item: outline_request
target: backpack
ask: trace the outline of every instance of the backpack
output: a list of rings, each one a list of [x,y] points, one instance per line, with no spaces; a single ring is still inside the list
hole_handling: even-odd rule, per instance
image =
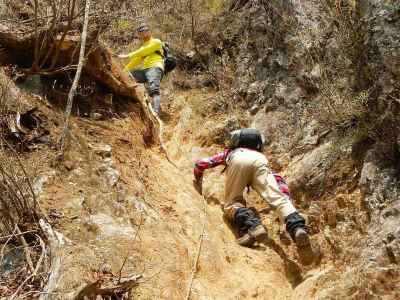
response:
[[[163,43],[163,53],[164,55],[161,54],[160,51],[156,51],[156,53],[163,57],[164,61],[164,73],[166,74],[170,72],[175,68],[177,64],[177,60],[175,56],[172,55],[171,50],[168,44],[167,43]]]
[[[249,128],[244,128],[246,129],[235,130],[230,133],[230,137],[229,146],[230,149],[233,149],[241,147],[247,148],[259,151],[262,151],[265,143],[265,139],[263,135],[257,129]]]

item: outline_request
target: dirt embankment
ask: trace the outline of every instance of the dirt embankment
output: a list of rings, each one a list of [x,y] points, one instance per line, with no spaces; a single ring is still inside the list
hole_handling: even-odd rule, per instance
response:
[[[195,158],[205,155],[216,149],[200,147],[197,126],[203,122],[201,116],[196,114],[196,104],[213,96],[203,91],[191,91],[165,99],[165,106],[170,119],[166,121],[165,138],[168,152],[179,168],[172,165],[156,147],[148,148],[143,138],[145,130],[139,109],[132,108],[130,113],[122,113],[106,120],[74,117],[71,123],[72,142],[62,163],[55,163],[56,151],[42,143],[32,152],[24,153],[24,159],[36,168],[36,180],[34,184],[40,204],[48,215],[54,227],[67,238],[67,244],[62,254],[62,277],[56,291],[58,299],[68,299],[89,282],[94,282],[106,275],[123,276],[135,274],[144,274],[133,294],[136,299],[183,299],[187,293],[200,241],[202,243],[191,291],[191,299],[291,299],[296,286],[303,280],[305,270],[298,261],[292,245],[283,245],[278,239],[268,245],[260,245],[253,249],[244,248],[237,245],[232,233],[223,221],[219,199],[223,189],[223,183],[218,171],[211,171],[207,177],[205,201],[192,187],[192,163]],[[48,139],[49,145],[55,142],[59,132],[60,117],[55,108],[44,104],[43,100],[36,96],[32,100],[47,119],[47,125],[50,130]],[[272,214],[263,219],[279,228]]]
[[[115,277],[144,274],[133,294],[137,299],[185,299],[193,272],[193,265],[198,260],[191,292],[191,299],[312,299],[316,297],[329,297],[337,292],[331,283],[339,279],[344,266],[338,261],[341,257],[351,257],[350,252],[357,252],[359,242],[355,239],[352,249],[340,248],[353,235],[345,236],[339,242],[333,232],[337,222],[341,231],[348,224],[341,219],[332,203],[328,202],[325,212],[318,212],[319,207],[306,206],[306,199],[295,199],[296,204],[307,217],[313,233],[312,240],[317,251],[315,262],[309,266],[302,265],[296,250],[273,212],[253,193],[248,196],[249,204],[258,209],[271,237],[271,242],[251,249],[238,246],[232,233],[222,219],[221,202],[223,191],[223,179],[218,169],[207,172],[204,189],[205,199],[196,193],[192,186],[192,169],[194,159],[210,154],[220,149],[209,141],[221,133],[220,123],[229,125],[223,113],[212,113],[212,106],[204,112],[203,107],[211,104],[215,95],[211,90],[192,90],[184,92],[169,92],[163,101],[165,124],[164,140],[169,155],[179,168],[174,167],[156,145],[149,147],[144,138],[146,131],[140,108],[131,103],[127,109],[104,119],[74,117],[71,123],[72,142],[61,165],[55,162],[56,151],[52,148],[60,132],[60,116],[56,109],[37,96],[30,99],[39,109],[49,129],[48,144],[39,143],[32,151],[24,154],[24,160],[35,168],[36,180],[34,184],[41,207],[46,211],[54,227],[66,237],[68,242],[62,256],[62,278],[56,291],[58,299],[69,299],[86,284],[111,275]],[[340,194],[333,197],[344,214],[356,210],[360,197],[357,189],[346,196],[344,186]],[[342,173],[327,173],[333,181],[347,171],[348,165],[343,161]],[[293,181],[298,173],[295,164],[287,172]],[[326,218],[330,228],[321,223],[321,217]],[[321,284],[325,287],[320,289],[316,288]],[[197,251],[201,241],[199,256]]]

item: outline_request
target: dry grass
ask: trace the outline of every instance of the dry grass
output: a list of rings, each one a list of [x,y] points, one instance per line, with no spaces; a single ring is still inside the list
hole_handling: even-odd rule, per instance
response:
[[[31,182],[32,178],[28,175],[23,161],[18,154],[6,140],[8,120],[18,109],[19,103],[10,90],[10,82],[6,75],[0,72],[0,114],[2,131],[0,133],[0,267],[2,271],[0,277],[0,293],[9,297],[21,295],[33,289],[40,289],[41,284],[48,275],[42,272],[46,269],[43,265],[45,258],[45,245],[41,237],[41,231],[38,222],[41,215]],[[7,266],[10,260],[13,261],[11,268]]]
[[[357,94],[347,90],[342,91],[333,85],[326,85],[321,90],[321,100],[318,104],[317,114],[316,115],[320,123],[323,124],[329,128],[340,129],[347,129],[356,126],[359,121],[364,117],[368,110],[367,105],[369,95],[368,91],[364,91]]]
[[[369,103],[371,100],[371,95],[372,85],[367,88],[365,86],[365,80],[373,82],[373,78],[361,78],[359,67],[364,58],[363,49],[368,27],[361,18],[359,13],[357,1],[344,1],[324,0],[321,4],[324,9],[327,27],[331,28],[331,34],[335,39],[337,45],[323,48],[316,45],[310,53],[308,58],[311,65],[319,65],[321,77],[312,84],[317,87],[319,92],[319,99],[314,108],[314,118],[318,120],[323,126],[340,133],[354,133],[362,127],[365,129],[365,120],[369,113]]]

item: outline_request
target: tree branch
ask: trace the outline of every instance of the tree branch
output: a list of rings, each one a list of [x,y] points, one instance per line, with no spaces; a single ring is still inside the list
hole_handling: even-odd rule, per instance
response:
[[[68,127],[69,119],[71,113],[73,101],[76,91],[82,70],[84,62],[84,57],[86,44],[88,24],[89,18],[90,4],[90,0],[86,0],[85,11],[84,24],[82,32],[81,45],[78,66],[77,71],[71,88],[68,97],[67,108],[66,106],[65,116],[64,127],[61,138],[61,154],[64,155],[65,139],[68,131]]]

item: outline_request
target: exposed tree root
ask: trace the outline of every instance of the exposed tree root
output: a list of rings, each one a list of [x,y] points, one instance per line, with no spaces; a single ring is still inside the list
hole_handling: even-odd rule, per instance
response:
[[[110,49],[96,40],[94,33],[88,33],[88,45],[87,47],[88,53],[85,64],[83,68],[83,72],[109,88],[117,95],[128,97],[136,101],[139,101],[136,91],[136,83],[123,72],[120,63],[114,59]],[[15,56],[21,54],[17,63],[20,65],[30,65],[34,59],[34,53],[31,51],[26,51],[26,49],[32,49],[34,42],[34,36],[28,34],[24,34],[23,28],[17,28],[4,24],[0,23],[0,42],[3,48],[3,51]],[[52,73],[57,73],[64,72],[66,67],[72,66],[76,68],[79,57],[80,35],[74,31],[70,31],[60,45],[60,51],[57,64],[53,70],[43,70],[44,74],[48,75]],[[53,43],[60,43],[61,37],[56,37]],[[36,72],[41,75],[41,69]]]
[[[39,222],[42,229],[48,240],[50,250],[51,254],[51,263],[50,274],[48,282],[44,289],[44,293],[40,296],[40,300],[44,300],[53,299],[53,292],[57,289],[58,282],[61,277],[60,268],[61,270],[61,264],[62,252],[66,241],[63,235],[53,230],[51,226],[46,222],[42,218]]]

